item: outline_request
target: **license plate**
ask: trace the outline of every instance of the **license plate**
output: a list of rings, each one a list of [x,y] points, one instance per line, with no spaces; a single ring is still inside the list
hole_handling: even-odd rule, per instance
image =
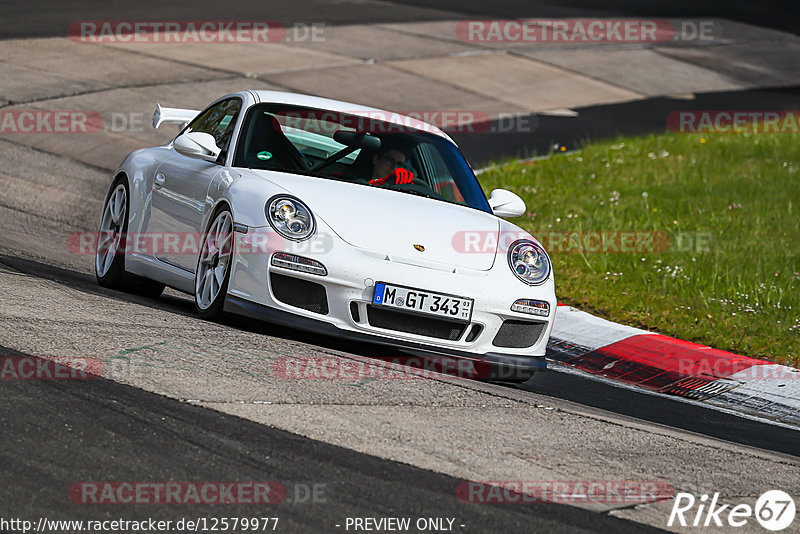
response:
[[[375,286],[375,290],[373,298],[373,304],[460,321],[470,322],[474,300],[455,296],[378,282]]]

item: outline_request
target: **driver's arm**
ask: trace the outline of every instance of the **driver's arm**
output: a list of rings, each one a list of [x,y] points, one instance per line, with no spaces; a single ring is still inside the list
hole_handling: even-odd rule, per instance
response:
[[[380,178],[375,178],[369,181],[369,185],[385,185],[387,182],[395,185],[408,184],[412,183],[414,176],[413,172],[401,167],[398,167],[387,176]]]

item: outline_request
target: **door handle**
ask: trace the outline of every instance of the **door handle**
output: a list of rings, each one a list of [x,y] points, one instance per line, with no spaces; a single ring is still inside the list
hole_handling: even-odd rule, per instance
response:
[[[158,189],[162,188],[165,182],[165,176],[163,173],[159,172],[155,175],[154,182],[154,189]]]

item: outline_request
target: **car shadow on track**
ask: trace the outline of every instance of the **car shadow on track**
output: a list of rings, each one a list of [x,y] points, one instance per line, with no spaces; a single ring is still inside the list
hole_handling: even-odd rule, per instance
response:
[[[150,298],[102,287],[97,283],[94,275],[29,259],[0,254],[0,265],[23,274],[55,282],[74,290],[94,296],[99,296],[122,302],[135,304],[162,311],[166,311],[201,320],[195,313],[195,306],[191,297],[168,289],[160,298]],[[241,316],[226,313],[218,323],[231,328],[251,333],[255,333],[292,341],[315,345],[326,349],[343,352],[360,356],[384,360],[404,357],[404,353],[391,347],[338,339],[334,337],[295,329]]]

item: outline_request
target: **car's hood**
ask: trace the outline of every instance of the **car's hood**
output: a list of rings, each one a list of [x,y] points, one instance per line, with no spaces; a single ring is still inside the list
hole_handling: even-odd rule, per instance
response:
[[[381,255],[389,255],[389,260],[444,269],[449,266],[477,270],[490,270],[493,264],[498,241],[499,219],[493,215],[474,209],[405,193],[333,180],[265,171],[253,171],[269,179],[306,203],[314,213],[345,241],[354,246]],[[415,245],[425,248],[422,252]]]

